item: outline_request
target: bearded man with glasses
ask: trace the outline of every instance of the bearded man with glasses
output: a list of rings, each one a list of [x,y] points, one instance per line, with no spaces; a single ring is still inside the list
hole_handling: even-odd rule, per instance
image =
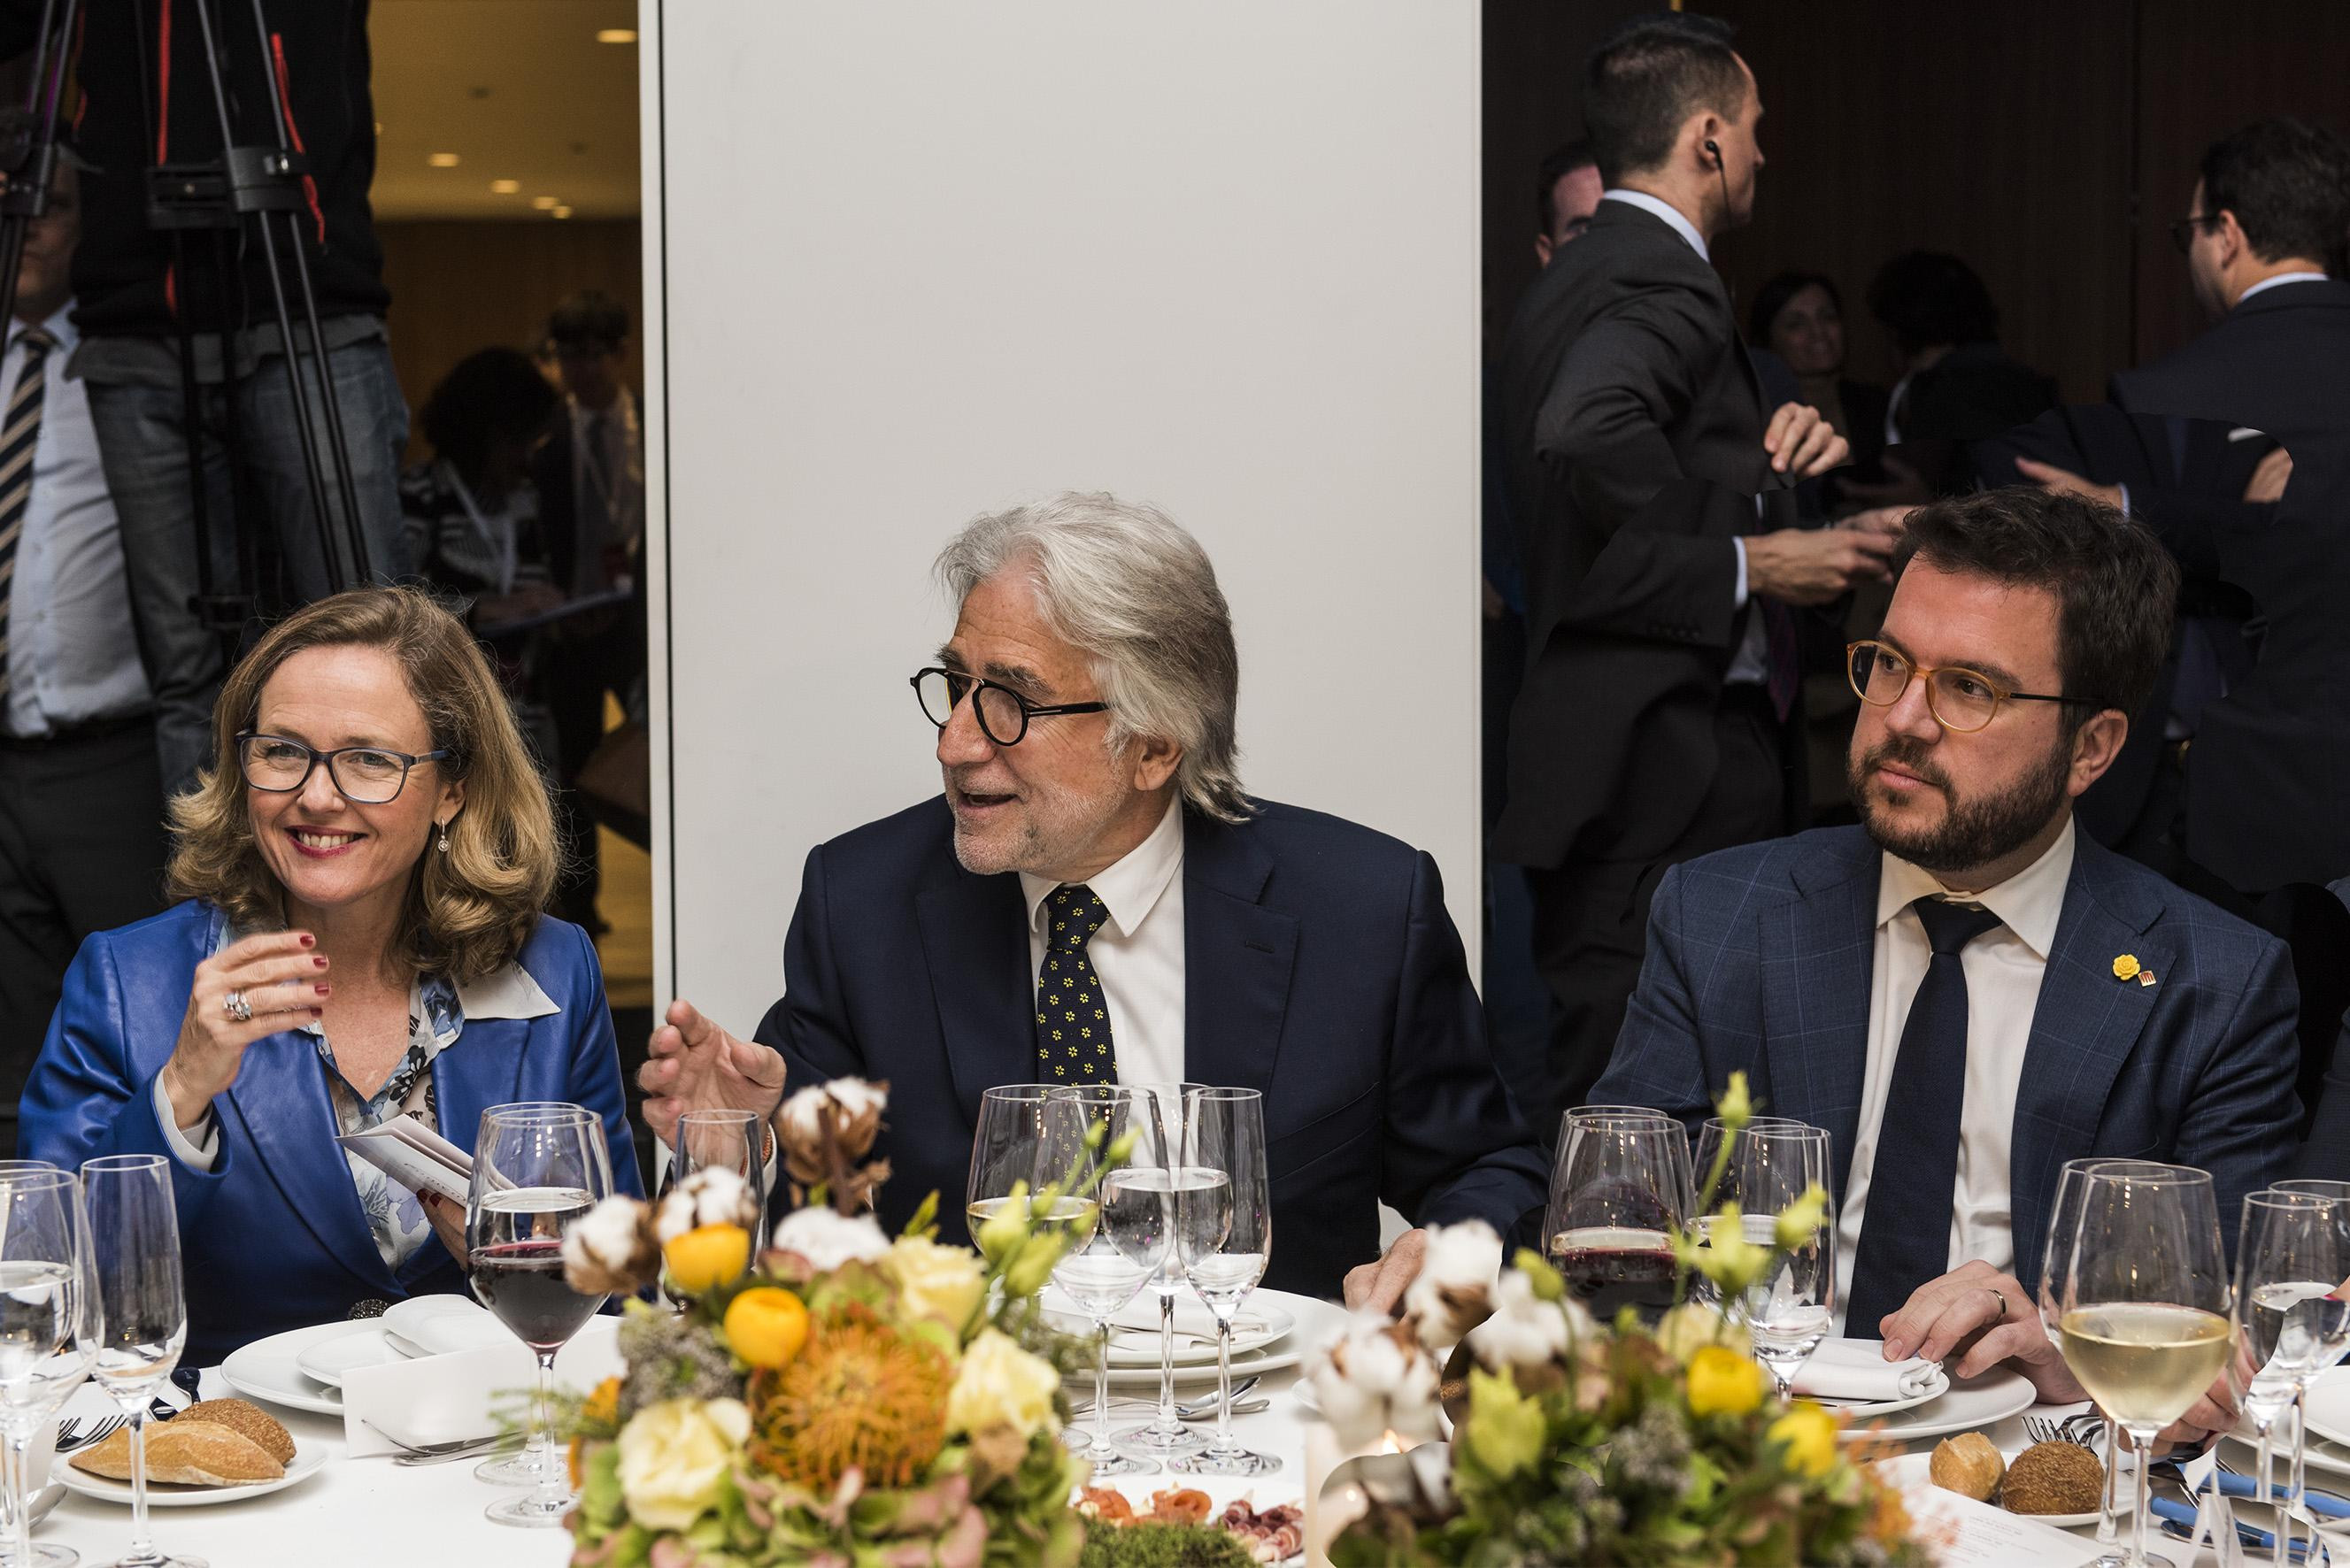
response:
[[[939,556],[938,575],[958,608],[953,632],[910,683],[935,734],[944,793],[812,849],[785,950],[785,992],[749,1041],[737,1040],[683,1001],[672,1002],[641,1075],[648,1120],[664,1139],[682,1109],[732,1106],[773,1112],[785,1085],[853,1075],[891,1085],[881,1150],[898,1175],[879,1197],[884,1225],[901,1226],[926,1193],[962,1191],[983,1091],[1026,1083],[1243,1085],[1263,1091],[1276,1242],[1264,1280],[1269,1286],[1391,1308],[1419,1267],[1417,1231],[1379,1252],[1378,1207],[1384,1200],[1419,1226],[1482,1218],[1506,1236],[1540,1214],[1548,1165],[1503,1090],[1433,860],[1426,853],[1339,818],[1246,796],[1237,773],[1238,660],[1227,605],[1197,541],[1161,512],[1102,494],[1074,494],[975,520]],[[964,1239],[959,1204],[940,1212],[942,1241]]]
[[[2012,487],[1938,503],[1910,514],[1896,590],[1879,638],[1851,647],[1851,680],[1862,702],[1847,756],[1861,826],[1828,828],[1698,858],[1666,875],[1654,903],[1647,962],[1596,1101],[1658,1106],[1698,1127],[1733,1072],[1746,1072],[1761,1107],[1828,1130],[1843,1334],[1882,1338],[1887,1360],[1922,1355],[1964,1377],[2010,1361],[2053,1400],[2082,1399],[2041,1325],[2034,1295],[2059,1168],[2071,1158],[2108,1155],[2186,1164],[2212,1172],[2224,1220],[2291,1164],[2297,1120],[2294,981],[2283,944],[2074,831],[2073,802],[2111,765],[2161,666],[2178,572],[2148,528],[2085,497]],[[2208,1403],[2187,1420],[2210,1430],[2230,1414]]]

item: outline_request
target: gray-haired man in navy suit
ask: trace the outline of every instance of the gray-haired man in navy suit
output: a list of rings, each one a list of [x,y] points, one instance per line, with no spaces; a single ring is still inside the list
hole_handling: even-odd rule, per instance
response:
[[[1883,1337],[1887,1358],[1923,1354],[1965,1376],[2010,1361],[2051,1399],[2083,1398],[2041,1325],[2034,1294],[2060,1167],[2073,1158],[2113,1155],[2208,1168],[2230,1231],[2243,1196],[2284,1173],[2293,1153],[2296,992],[2283,944],[2074,832],[2072,802],[2111,764],[2164,657],[2178,573],[2150,530],[2089,499],[2012,487],[1932,504],[1911,514],[1898,587],[1878,639],[1853,645],[1853,683],[1863,700],[1848,758],[1862,823],[1706,856],[1669,874],[1655,899],[1647,962],[1597,1100],[1659,1106],[1696,1124],[1733,1071],[1746,1071],[1762,1107],[1830,1131],[1841,1310],[1848,1334]],[[2209,1401],[2187,1420],[2206,1430],[2232,1417]]]

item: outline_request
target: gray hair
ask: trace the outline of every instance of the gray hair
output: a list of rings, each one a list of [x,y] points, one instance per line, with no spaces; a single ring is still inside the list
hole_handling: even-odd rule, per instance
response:
[[[1108,743],[1115,750],[1144,735],[1171,742],[1182,749],[1176,781],[1185,802],[1208,816],[1236,823],[1250,814],[1237,772],[1236,721],[1238,661],[1228,607],[1207,556],[1191,535],[1159,509],[1100,493],[1066,492],[1047,501],[977,517],[947,544],[934,565],[941,582],[958,605],[983,582],[1011,567],[1026,570],[1039,612],[1052,631],[1087,656],[1109,713]]]

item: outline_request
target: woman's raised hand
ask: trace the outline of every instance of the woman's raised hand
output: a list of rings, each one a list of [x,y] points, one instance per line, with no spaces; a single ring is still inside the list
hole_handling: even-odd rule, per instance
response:
[[[249,937],[233,944],[197,965],[187,1010],[172,1055],[161,1071],[161,1082],[179,1127],[189,1127],[200,1120],[213,1097],[234,1085],[246,1047],[255,1041],[318,1017],[328,993],[326,956],[315,952],[315,938],[307,932],[279,932]]]

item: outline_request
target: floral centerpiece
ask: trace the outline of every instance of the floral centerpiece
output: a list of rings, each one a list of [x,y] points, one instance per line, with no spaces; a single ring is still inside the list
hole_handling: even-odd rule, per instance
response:
[[[574,1289],[631,1294],[660,1280],[682,1310],[629,1301],[619,1334],[627,1376],[608,1380],[573,1413],[572,1462],[581,1499],[570,1520],[577,1568],[765,1568],[769,1565],[1075,1564],[1084,1545],[1084,1524],[1069,1505],[1087,1469],[1062,1446],[1061,1341],[1043,1324],[1035,1299],[1068,1239],[1068,1229],[1037,1222],[1062,1193],[1055,1186],[1006,1206],[981,1229],[980,1252],[935,1241],[935,1193],[899,1236],[886,1236],[868,1210],[888,1167],[868,1161],[888,1086],[849,1079],[800,1091],[786,1102],[777,1133],[795,1208],[755,1260],[756,1194],[731,1170],[697,1170],[654,1204],[607,1199],[566,1234],[564,1262]]]
[[[1369,1508],[1331,1543],[1334,1564],[1707,1563],[1907,1564],[1927,1562],[1899,1497],[1838,1441],[1840,1417],[1809,1400],[1779,1403],[1742,1329],[1711,1306],[1683,1300],[1650,1329],[1628,1307],[1612,1325],[1595,1322],[1543,1256],[1522,1249],[1503,1270],[1499,1237],[1475,1222],[1432,1232],[1424,1270],[1408,1292],[1403,1319],[1358,1314],[1341,1338],[1316,1356],[1311,1372],[1326,1417],[1355,1446],[1389,1431],[1409,1438],[1433,1433],[1440,1377],[1436,1350],[1465,1344],[1467,1395],[1440,1479],[1371,1489]],[[1700,1273],[1730,1302],[1773,1271],[1824,1222],[1825,1196],[1816,1189],[1780,1217],[1771,1244],[1751,1241],[1734,1206],[1725,1206],[1708,1229],[1711,1243],[1677,1234],[1681,1288]],[[1751,1110],[1741,1077],[1718,1109],[1740,1126]],[[1706,1212],[1721,1174],[1717,1162],[1700,1200]]]

